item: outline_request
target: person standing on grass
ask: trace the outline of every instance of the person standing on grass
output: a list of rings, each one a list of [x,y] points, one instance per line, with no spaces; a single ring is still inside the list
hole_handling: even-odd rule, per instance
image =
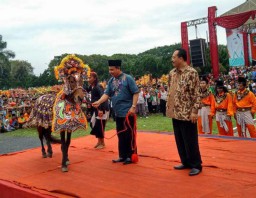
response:
[[[140,90],[138,98],[137,105],[138,113],[141,118],[144,117],[146,117],[145,105],[145,101],[146,99],[143,87],[138,88],[140,89]]]
[[[256,98],[254,94],[246,88],[246,79],[243,77],[239,77],[238,80],[238,90],[235,94],[233,98],[234,110],[238,133],[239,137],[246,137],[246,128],[247,128],[252,138],[256,138],[256,129],[254,125],[254,115],[256,111]]]
[[[174,69],[170,71],[169,76],[167,103],[166,107],[167,107],[166,113],[168,117],[172,118],[175,138],[178,151],[180,158],[182,164],[174,166],[175,170],[191,169],[189,173],[190,176],[198,175],[202,170],[202,162],[200,153],[199,149],[198,138],[197,125],[198,111],[200,104],[199,83],[199,79],[197,71],[193,68],[187,64],[187,54],[185,50],[180,48],[175,50],[172,56],[172,62]]]
[[[137,150],[133,150],[135,147],[136,142],[134,137],[133,130],[135,127],[134,117],[136,112],[136,107],[138,99],[139,94],[139,90],[134,80],[130,75],[126,74],[121,71],[121,60],[109,60],[109,72],[112,77],[108,83],[107,88],[101,98],[97,101],[92,104],[96,109],[100,104],[106,101],[111,97],[112,102],[114,111],[116,116],[116,127],[118,138],[118,142],[119,158],[111,161],[114,163],[118,163],[122,162],[124,165],[133,163],[132,158],[132,154],[136,154]]]
[[[199,90],[201,97],[201,101],[200,108],[198,112],[198,130],[199,134],[212,134],[212,117],[210,114],[210,109],[211,105],[214,101],[213,95],[208,88],[208,82],[209,82],[206,76],[202,76],[201,78],[200,76],[200,90]]]
[[[164,87],[165,86],[161,86],[160,89],[159,93],[160,103],[160,110],[164,117],[166,116],[166,106],[167,92]]]

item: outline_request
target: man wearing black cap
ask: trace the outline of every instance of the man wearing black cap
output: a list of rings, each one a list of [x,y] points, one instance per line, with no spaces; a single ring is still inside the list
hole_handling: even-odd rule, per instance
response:
[[[139,94],[139,90],[134,80],[130,75],[126,74],[121,71],[121,60],[109,60],[108,62],[109,68],[109,72],[112,77],[109,81],[106,89],[102,97],[97,101],[92,104],[96,108],[102,103],[111,98],[113,109],[115,113],[116,117],[116,127],[118,135],[118,143],[119,157],[117,160],[113,160],[113,163],[123,162],[123,164],[129,164],[133,162],[131,158],[133,153],[137,152],[135,143],[136,144],[132,129],[134,129],[134,123],[133,116],[127,116],[127,114],[131,115],[135,114],[137,102]],[[128,122],[126,118],[130,119],[128,124]]]
[[[247,128],[252,138],[256,138],[256,130],[254,124],[253,118],[256,111],[256,99],[254,94],[246,88],[246,79],[243,77],[239,77],[238,80],[238,91],[235,93],[234,98],[234,109],[235,117],[237,124],[238,135],[241,137],[246,137],[246,128]]]

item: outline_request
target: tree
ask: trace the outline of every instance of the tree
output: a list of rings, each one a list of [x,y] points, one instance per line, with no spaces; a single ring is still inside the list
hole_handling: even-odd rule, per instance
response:
[[[219,61],[219,63],[225,68],[225,72],[226,74],[229,70],[229,58],[227,46],[223,45],[218,45]]]
[[[10,69],[11,71],[9,59],[15,57],[15,53],[13,51],[9,50],[5,50],[5,49],[7,46],[7,42],[4,42],[2,39],[2,35],[0,35],[0,87],[5,89],[9,87],[10,77]]]
[[[224,72],[225,73],[229,71],[229,57],[228,53],[227,46],[223,45],[218,45],[219,62],[219,65],[221,65],[220,70],[220,72]],[[203,74],[210,73],[212,70],[210,54],[210,49],[208,48],[210,47],[206,48],[206,53],[205,51],[206,57],[206,67],[202,67],[201,70],[201,74]]]
[[[11,83],[12,88],[17,87],[26,87],[26,88],[31,85],[29,83],[28,85],[28,80],[29,76],[34,75],[33,72],[33,68],[30,63],[27,62],[27,61],[13,60],[15,61],[10,61],[11,69],[10,73],[10,77],[12,80],[12,85]]]

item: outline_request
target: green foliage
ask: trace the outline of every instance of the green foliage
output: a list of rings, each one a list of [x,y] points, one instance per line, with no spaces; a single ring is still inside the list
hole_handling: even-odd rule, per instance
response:
[[[116,54],[109,56],[97,54],[89,55],[85,55],[75,54],[91,67],[91,69],[97,72],[100,80],[108,80],[110,77],[108,70],[108,59],[122,59],[122,71],[131,75],[136,78],[137,78],[150,73],[155,78],[160,77],[164,74],[167,74],[173,67],[171,60],[172,54],[176,49],[181,47],[181,43],[175,43],[177,44],[153,48],[137,55],[133,54]],[[55,78],[54,71],[54,67],[60,64],[61,60],[68,54],[63,54],[55,57],[50,62],[47,69],[38,77],[33,74],[33,67],[26,61],[10,61],[9,59],[15,56],[13,52],[5,49],[7,46],[7,42],[2,41],[2,37],[0,34],[0,89],[6,89],[20,87],[26,88],[30,87],[49,86],[57,84],[59,83]],[[219,45],[219,53],[220,71],[226,73],[229,67],[227,47],[223,45]],[[210,73],[211,71],[210,52],[208,47],[206,50],[206,58],[207,66],[205,67],[197,68],[198,72],[202,74]]]
[[[33,68],[30,63],[26,62],[28,61],[13,60],[15,61],[10,61],[11,70],[10,73],[10,77],[12,80],[12,84],[10,85],[12,88],[21,87],[28,88],[30,85],[27,80],[29,77],[33,75]]]
[[[220,64],[225,68],[223,69],[222,69],[226,74],[229,70],[229,58],[227,46],[223,45],[219,45],[218,47],[219,59]]]
[[[2,35],[0,35],[0,87],[1,89],[5,88],[9,88],[10,80],[10,75],[11,69],[9,59],[15,57],[15,53],[9,50],[4,49],[7,47],[7,42],[4,42],[2,39]]]
[[[218,52],[219,58],[220,72],[225,73],[227,73],[229,70],[229,58],[227,46],[223,45],[218,45]],[[201,68],[201,73],[199,74],[205,74],[210,73],[212,72],[211,63],[210,51],[209,47],[207,48],[206,49],[206,53],[205,51],[206,57],[206,66]]]

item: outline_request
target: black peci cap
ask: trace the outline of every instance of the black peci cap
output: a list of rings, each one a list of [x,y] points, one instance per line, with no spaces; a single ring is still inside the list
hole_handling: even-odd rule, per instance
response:
[[[108,65],[111,66],[116,66],[120,67],[122,62],[121,60],[108,60]]]
[[[246,84],[246,79],[243,77],[238,77],[238,83],[242,83]]]
[[[221,87],[219,88],[224,87],[224,83],[223,80],[219,79],[217,80],[216,81],[216,87]]]
[[[200,81],[205,81],[207,85],[209,82],[209,81],[207,77],[205,76],[201,76],[199,77]]]

